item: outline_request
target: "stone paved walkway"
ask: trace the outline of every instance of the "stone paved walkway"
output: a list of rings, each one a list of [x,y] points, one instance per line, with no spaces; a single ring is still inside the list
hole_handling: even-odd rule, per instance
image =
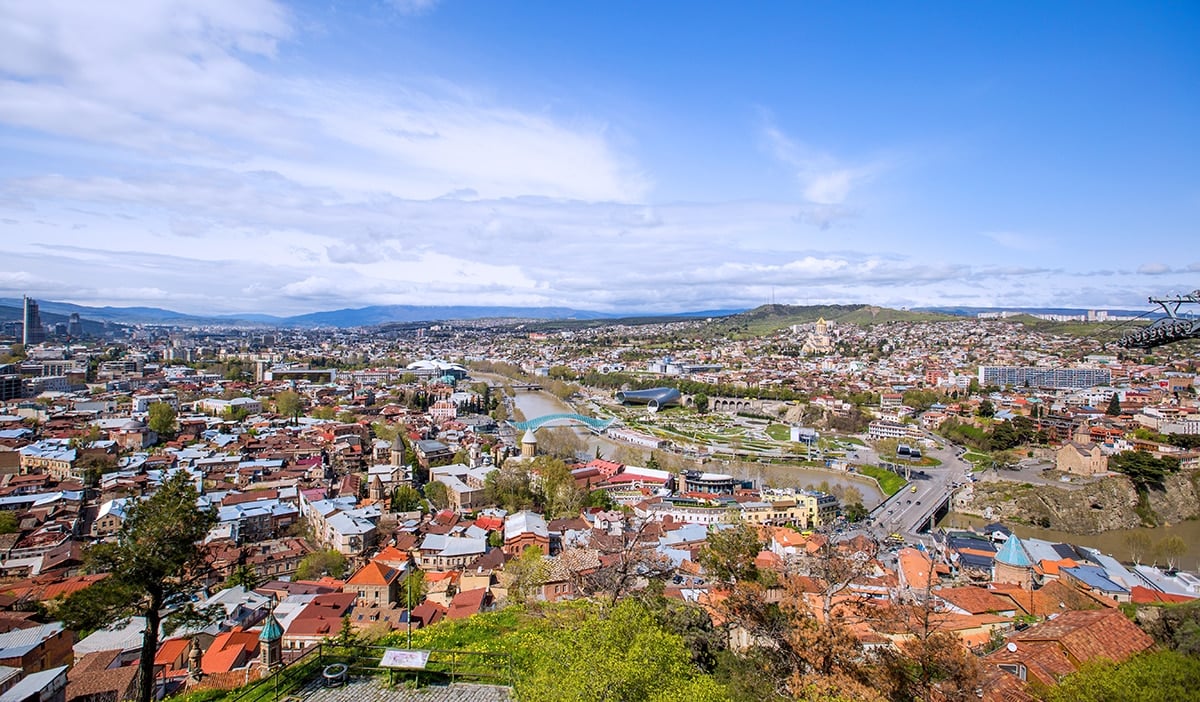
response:
[[[354,680],[340,687],[330,688],[312,685],[292,697],[305,702],[511,702],[511,689],[506,687],[472,684],[457,684],[446,686],[431,686],[413,690],[400,687],[390,690],[372,680]]]

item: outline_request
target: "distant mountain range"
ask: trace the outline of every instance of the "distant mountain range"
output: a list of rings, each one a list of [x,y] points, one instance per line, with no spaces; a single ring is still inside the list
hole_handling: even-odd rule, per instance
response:
[[[627,319],[645,323],[658,319],[701,318],[727,318],[729,323],[752,332],[813,321],[821,317],[846,323],[875,323],[887,321],[930,321],[955,316],[973,317],[980,312],[1008,311],[1032,314],[1085,315],[1085,309],[945,306],[898,310],[866,305],[824,305],[810,306],[764,305],[751,310],[725,309],[663,314],[635,312],[607,313],[561,307],[445,306],[389,305],[339,309],[285,317],[266,314],[195,315],[154,307],[95,307],[38,299],[42,320],[49,324],[66,321],[69,314],[78,313],[85,322],[85,331],[96,334],[104,323],[196,326],[215,325],[258,327],[343,328],[405,323],[490,319],[508,319],[592,322]],[[0,321],[22,319],[22,300],[14,298],[0,298]],[[1107,309],[1110,315],[1136,316],[1146,311]]]
[[[37,300],[43,322],[52,324],[66,319],[71,313],[77,313],[85,320],[126,324],[172,325],[222,325],[276,327],[327,327],[344,328],[399,323],[489,319],[560,320],[600,320],[630,317],[707,317],[732,315],[742,310],[713,310],[657,315],[638,313],[606,313],[561,307],[449,306],[390,305],[349,308],[284,317],[265,314],[195,315],[154,307],[94,307],[47,300]],[[22,320],[23,301],[15,298],[0,298],[0,320]]]

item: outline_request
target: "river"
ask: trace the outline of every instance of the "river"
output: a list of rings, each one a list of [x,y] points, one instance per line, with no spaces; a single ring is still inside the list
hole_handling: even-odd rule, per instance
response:
[[[795,466],[749,463],[730,463],[723,461],[714,461],[696,467],[703,470],[731,474],[738,478],[755,480],[756,484],[761,485],[765,483],[775,487],[791,487],[796,488],[817,487],[824,483],[830,486],[853,487],[861,494],[864,506],[870,509],[881,503],[883,496],[875,482],[839,471],[831,471]],[[545,415],[576,411],[571,407],[546,391],[517,391],[514,396],[514,403],[528,420]],[[631,446],[595,434],[583,427],[576,427],[576,433],[587,443],[589,452],[593,454],[598,447],[605,456],[615,455],[617,448]]]
[[[1169,536],[1180,536],[1189,547],[1180,560],[1179,567],[1194,573],[1200,567],[1200,520],[1192,520],[1166,526],[1107,531],[1098,534],[1082,535],[1018,524],[1005,524],[1021,538],[1030,537],[1055,542],[1095,548],[1124,562],[1132,562],[1133,559],[1128,540],[1130,533],[1145,533],[1154,545]],[[939,525],[949,528],[984,527],[990,521],[979,517],[951,512]],[[1153,553],[1142,555],[1142,563],[1153,563],[1155,559]],[[1166,564],[1161,558],[1160,564]]]

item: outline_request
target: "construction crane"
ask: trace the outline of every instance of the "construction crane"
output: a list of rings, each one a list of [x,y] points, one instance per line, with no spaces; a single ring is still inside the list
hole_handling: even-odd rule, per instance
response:
[[[1120,347],[1147,349],[1191,339],[1200,338],[1200,319],[1179,317],[1179,308],[1185,304],[1200,304],[1200,290],[1194,290],[1190,294],[1164,298],[1149,297],[1149,302],[1160,306],[1166,316],[1159,319],[1147,327],[1126,333],[1118,342]]]

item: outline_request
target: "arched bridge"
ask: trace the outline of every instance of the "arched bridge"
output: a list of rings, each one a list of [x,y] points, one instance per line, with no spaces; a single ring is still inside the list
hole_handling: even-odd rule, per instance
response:
[[[531,430],[535,431],[546,425],[556,422],[561,422],[581,424],[597,432],[603,431],[614,423],[615,419],[606,420],[570,413],[561,413],[546,415],[522,422],[508,421],[509,425],[520,431]]]

